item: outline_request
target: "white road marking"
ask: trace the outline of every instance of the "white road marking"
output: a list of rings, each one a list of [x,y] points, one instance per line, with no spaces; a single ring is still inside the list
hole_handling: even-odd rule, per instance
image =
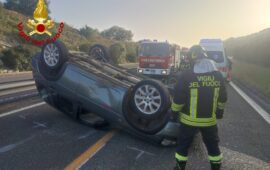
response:
[[[10,115],[20,112],[26,110],[41,106],[47,104],[45,102],[42,102],[32,105],[22,108],[18,109],[8,112],[1,114],[0,113],[0,118]]]
[[[28,141],[34,138],[34,136],[32,136],[28,138],[16,143],[8,145],[5,146],[0,148],[0,153],[4,153],[10,151],[14,149],[18,146],[23,144]]]
[[[87,138],[90,136],[94,135],[96,132],[97,131],[91,131],[87,133],[78,137],[77,139],[80,140]]]
[[[26,118],[26,116],[24,115],[20,115],[19,117],[25,120]]]
[[[154,154],[143,150],[133,147],[127,146],[128,149],[134,150],[139,152],[139,153],[136,157],[135,159],[137,160],[144,154],[146,154],[152,156],[157,156]]]
[[[241,97],[261,116],[269,125],[270,123],[270,114],[267,112],[261,107],[252,99],[248,96],[238,87],[233,83],[231,82],[230,84]]]
[[[34,120],[33,124],[34,124],[33,128],[47,128],[47,127],[46,123],[35,122]]]

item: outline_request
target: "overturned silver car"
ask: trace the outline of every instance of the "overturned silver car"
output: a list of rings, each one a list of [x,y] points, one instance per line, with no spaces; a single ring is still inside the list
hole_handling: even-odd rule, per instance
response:
[[[178,124],[174,122],[168,112],[171,103],[170,94],[168,88],[160,82],[153,80],[147,80],[127,72],[126,69],[110,64],[109,59],[105,54],[103,47],[99,45],[91,49],[89,54],[78,52],[69,52],[63,43],[59,42],[47,44],[42,48],[41,53],[36,54],[32,60],[33,74],[39,94],[48,104],[66,114],[83,123],[90,124],[95,115],[109,122],[110,126],[114,128],[119,128],[149,141],[153,141],[161,143],[165,140],[175,140],[178,134]]]

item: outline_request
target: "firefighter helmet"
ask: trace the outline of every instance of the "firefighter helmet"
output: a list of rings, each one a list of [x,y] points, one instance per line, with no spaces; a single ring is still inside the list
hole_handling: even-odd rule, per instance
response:
[[[187,55],[190,60],[193,61],[200,59],[206,58],[208,57],[207,54],[206,50],[201,46],[199,45],[195,45],[193,46],[189,49],[189,50]]]

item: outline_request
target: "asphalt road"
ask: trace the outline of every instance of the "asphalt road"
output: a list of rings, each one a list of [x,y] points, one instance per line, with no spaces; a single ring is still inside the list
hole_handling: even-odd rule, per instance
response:
[[[135,137],[120,130],[119,129],[107,143],[98,141],[111,130],[102,131],[98,130],[82,125],[65,115],[45,104],[40,106],[24,110],[1,118],[1,114],[34,104],[42,102],[38,97],[33,97],[19,102],[2,105],[0,105],[0,170],[24,169],[28,170],[35,169],[64,169],[69,165],[74,163],[74,160],[81,161],[81,165],[80,169],[107,170],[134,170],[163,170],[172,169],[175,164],[174,157],[174,147],[167,148],[151,144]],[[258,114],[230,87],[228,87],[229,99],[224,117],[224,119],[219,121],[220,145],[225,156],[223,167],[225,169],[270,169],[270,125]],[[200,135],[195,140],[190,152],[190,157],[188,169],[209,169],[207,158],[207,154],[201,142]],[[85,157],[84,152],[91,153],[91,157]],[[98,143],[102,147],[96,147]]]

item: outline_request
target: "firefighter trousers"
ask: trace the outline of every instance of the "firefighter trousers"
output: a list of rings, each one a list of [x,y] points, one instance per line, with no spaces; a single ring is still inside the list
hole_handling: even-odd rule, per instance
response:
[[[183,124],[181,124],[180,129],[180,135],[178,139],[178,146],[176,149],[176,159],[177,157],[179,161],[187,161],[188,155],[188,150],[191,144],[196,133],[200,131],[202,135],[203,141],[208,151],[209,159],[211,162],[216,160],[217,162],[221,162],[222,156],[218,145],[219,141],[218,133],[218,129],[216,125],[208,127],[194,127]]]

